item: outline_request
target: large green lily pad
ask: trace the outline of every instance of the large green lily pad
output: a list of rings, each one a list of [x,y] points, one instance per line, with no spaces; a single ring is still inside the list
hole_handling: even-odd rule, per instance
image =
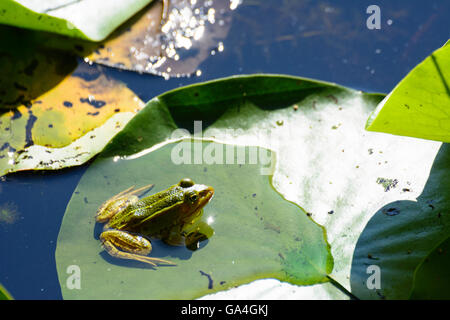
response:
[[[277,156],[273,185],[285,198],[299,205],[311,214],[312,219],[325,227],[334,260],[334,267],[330,277],[336,285],[328,283],[305,286],[296,286],[274,280],[259,280],[247,285],[206,296],[210,298],[239,297],[252,298],[269,297],[339,299],[347,297],[335,288],[341,286],[350,292],[354,286],[352,261],[357,244],[369,221],[381,208],[394,201],[415,201],[421,195],[429,177],[430,171],[441,144],[431,141],[368,132],[363,129],[367,118],[384,96],[376,94],[369,94],[328,83],[295,77],[275,75],[254,75],[227,78],[173,90],[151,100],[110,143],[100,155],[100,159],[132,155],[174,139],[190,135],[185,131],[176,131],[177,128],[187,128],[195,136],[201,138],[211,138],[228,144],[261,146],[275,151]],[[410,287],[387,283],[383,284],[382,297],[408,296]],[[426,255],[436,245],[433,240],[424,244],[424,250],[417,251],[417,264],[408,264],[408,273],[412,275],[422,255]],[[440,229],[433,228],[430,220],[424,220],[424,224],[411,227],[411,232],[420,232],[421,228],[428,228],[431,236],[437,240]],[[366,278],[359,278],[365,281],[369,275],[365,272],[369,261],[362,261],[360,267]],[[371,238],[375,245],[383,246],[384,238]],[[433,197],[438,198],[445,189],[435,188]],[[372,295],[364,294],[360,297],[381,298],[375,290]],[[412,276],[405,281],[412,284]]]
[[[121,159],[102,159],[95,162],[82,178],[67,208],[59,235],[56,256],[57,267],[64,299],[121,299],[190,299],[262,278],[274,278],[296,284],[312,284],[328,281],[327,276],[332,270],[333,263],[323,228],[316,224],[299,206],[284,199],[272,188],[270,172],[272,157],[270,151],[254,147],[239,147],[211,142],[187,141],[169,144],[149,153]],[[205,207],[203,218],[214,230],[214,235],[199,249],[193,252],[181,247],[172,247],[154,241],[154,255],[178,263],[175,267],[164,266],[153,269],[137,262],[121,261],[110,257],[102,250],[98,237],[100,228],[96,228],[94,217],[97,207],[108,198],[132,185],[139,186],[154,182],[156,191],[164,189],[187,176],[197,182],[213,186],[215,190],[214,199]],[[81,289],[75,289],[66,283],[70,275],[66,272],[70,265],[79,266]],[[201,163],[194,165],[194,155],[180,165],[181,157],[195,153],[200,154]],[[252,161],[252,155],[256,155],[257,162]],[[199,146],[204,152],[197,152]],[[240,151],[246,157],[240,158]],[[231,157],[230,150],[235,154]]]

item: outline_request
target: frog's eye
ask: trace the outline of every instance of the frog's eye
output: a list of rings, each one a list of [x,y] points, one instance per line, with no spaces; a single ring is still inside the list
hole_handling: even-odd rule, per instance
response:
[[[198,196],[197,192],[194,191],[188,194],[187,195],[187,196],[189,200],[189,201],[194,202],[196,202],[198,198]]]
[[[187,178],[183,179],[179,182],[180,187],[185,188],[186,188],[190,187],[194,185],[194,183],[191,179]]]

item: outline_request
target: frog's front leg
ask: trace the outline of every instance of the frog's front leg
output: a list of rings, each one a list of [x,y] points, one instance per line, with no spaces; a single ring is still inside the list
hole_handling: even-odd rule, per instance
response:
[[[203,241],[210,238],[214,233],[214,229],[207,223],[203,221],[198,221],[190,225],[185,227],[182,233],[184,236],[185,244],[188,249],[193,251],[199,248],[199,244]]]
[[[152,247],[150,241],[141,236],[132,234],[125,231],[117,230],[108,230],[101,233],[100,238],[105,249],[111,256],[123,259],[137,260],[155,266],[158,264],[165,264],[176,265],[173,263],[163,259],[149,257],[147,256],[151,251]]]

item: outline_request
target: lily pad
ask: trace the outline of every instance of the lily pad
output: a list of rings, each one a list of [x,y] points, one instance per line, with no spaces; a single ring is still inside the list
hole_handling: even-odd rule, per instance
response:
[[[149,3],[152,0],[130,0],[126,1],[116,0],[112,0],[107,2],[100,0],[42,0],[38,1],[30,0],[3,0],[0,5],[0,23],[26,28],[52,32],[74,37],[95,41],[99,41],[104,39],[120,25]]]
[[[333,264],[323,228],[312,221],[305,211],[295,204],[286,200],[272,188],[269,171],[273,157],[270,151],[261,148],[227,145],[214,142],[184,140],[125,158],[109,158],[96,160],[82,178],[67,208],[58,239],[56,254],[57,268],[64,299],[190,299],[262,278],[274,278],[296,284],[306,285],[328,281],[327,275],[331,272]],[[156,191],[164,189],[180,180],[183,176],[189,176],[196,182],[213,186],[215,190],[215,197],[204,209],[203,219],[214,229],[214,235],[194,251],[181,247],[174,247],[154,241],[152,255],[175,262],[177,266],[163,266],[153,269],[136,262],[120,260],[110,257],[101,247],[98,237],[100,229],[93,221],[97,207],[108,198],[132,185],[139,186],[154,182]],[[71,286],[71,274],[66,272],[74,265],[80,270],[80,290]]]
[[[277,191],[286,199],[299,205],[309,213],[312,219],[325,227],[334,260],[334,269],[328,278],[334,282],[300,287],[273,280],[261,280],[206,297],[234,297],[239,296],[259,298],[264,295],[264,291],[281,292],[281,296],[311,297],[342,299],[347,297],[338,289],[351,291],[355,297],[380,298],[376,291],[369,295],[353,288],[359,282],[365,286],[367,261],[362,261],[358,267],[365,277],[353,278],[352,260],[360,238],[370,220],[380,209],[395,201],[415,201],[422,193],[441,143],[430,141],[368,132],[364,130],[364,124],[368,116],[382,99],[383,95],[369,94],[328,83],[295,77],[275,75],[252,75],[221,79],[174,90],[152,99],[105,148],[97,161],[132,155],[166,142],[192,135],[197,138],[212,139],[229,144],[240,145],[255,145],[275,151],[277,156],[276,166],[272,182]],[[408,292],[410,287],[406,286],[400,287],[394,283],[384,282],[382,295],[388,298]],[[420,261],[436,244],[431,241],[424,244],[428,249],[418,251],[417,263],[408,264],[407,269],[411,276]],[[434,237],[443,230],[432,227],[433,220],[425,220],[421,228],[430,226],[430,235]],[[383,237],[371,238],[375,246],[383,246],[385,242]],[[435,188],[432,197],[437,198],[447,188]],[[401,213],[396,215],[382,215],[392,218],[401,217]],[[422,230],[411,227],[411,233]],[[412,276],[405,281],[412,284]],[[387,186],[381,181],[391,181]],[[391,290],[392,295],[387,295],[387,290]],[[189,130],[175,130],[183,127]]]
[[[175,76],[179,77],[200,74],[199,65],[206,59],[212,55],[219,54],[225,50],[224,41],[231,26],[233,9],[225,1],[213,1],[201,0],[193,2],[184,0],[174,0],[172,1],[152,1],[146,6],[112,32],[109,36],[101,41],[94,42],[76,38],[69,38],[57,34],[0,26],[0,48],[3,43],[13,56],[28,55],[21,45],[39,47],[42,51],[45,47],[45,53],[52,54],[54,50],[81,57],[90,64],[94,63],[111,67],[145,73],[155,74],[167,78]],[[23,68],[21,64],[26,63],[19,60],[19,65],[12,70],[11,74],[20,73]],[[17,90],[11,82],[7,83],[14,94]],[[39,85],[39,81],[29,83],[35,86]],[[45,79],[44,84],[48,83],[52,79]],[[15,45],[11,49],[11,43]]]
[[[78,63],[76,56],[66,51],[53,49],[43,46],[40,40],[45,36],[40,33],[1,25],[0,40],[0,66],[5,72],[0,73],[0,175],[21,170],[44,169],[58,169],[84,163],[100,152],[106,143],[143,107],[144,103],[121,82],[107,77],[99,66],[91,67],[85,63]]]
[[[277,152],[277,166],[273,180],[274,186],[285,198],[302,206],[315,220],[326,228],[335,264],[331,277],[344,288],[359,297],[360,291],[352,289],[357,281],[367,280],[366,261],[361,261],[362,278],[353,278],[352,261],[361,234],[374,214],[391,202],[400,201],[416,201],[425,186],[432,165],[441,144],[436,142],[368,132],[363,129],[367,118],[384,96],[377,94],[369,94],[328,83],[295,77],[272,75],[253,75],[221,79],[170,91],[152,100],[111,142],[102,153],[100,157],[109,157],[129,155],[179,136],[172,133],[177,127],[186,128],[196,137],[213,138],[226,143],[263,146]],[[220,294],[221,298],[240,296],[259,298],[266,290],[295,292],[298,297],[312,296],[343,299],[335,287],[325,284],[303,287],[287,287],[283,283],[264,280],[267,285],[263,285],[258,282]],[[435,244],[431,241],[423,245],[429,249],[418,252],[418,261],[407,266],[411,276],[422,258]],[[410,290],[408,285],[402,287],[386,282],[382,286],[393,293],[402,295]],[[376,245],[383,245],[383,238],[369,238]],[[361,294],[362,298],[381,298],[374,291],[372,295]],[[445,188],[435,190],[435,197],[439,197]],[[430,232],[441,232],[430,225]],[[380,181],[391,181],[387,186]],[[410,276],[406,281],[411,285],[412,281]]]
[[[14,299],[12,297],[6,289],[0,284],[0,300],[10,300]]]
[[[232,11],[227,1],[212,1],[202,0],[197,1],[171,0],[165,9],[161,1],[153,2],[119,28],[109,37],[85,57],[90,61],[118,68],[160,75],[165,77],[190,75],[197,72],[200,64],[212,54],[220,54],[224,49],[223,41],[226,37],[231,26],[232,16]],[[162,15],[166,17],[161,21]]]
[[[423,262],[429,254],[450,232],[450,197],[448,193],[450,177],[450,149],[448,144],[444,144],[440,149],[431,168],[425,185],[416,199],[397,199],[380,207],[367,224],[359,237],[353,257],[351,274],[352,292],[360,298],[369,299],[408,299],[414,282],[414,275],[416,268],[422,265],[422,272],[426,273],[430,265],[434,267],[435,263],[425,265]],[[368,286],[367,281],[372,272],[368,271],[369,266],[376,266],[379,270],[379,287]],[[429,287],[424,286],[423,276],[420,272],[417,295],[424,294],[427,288],[432,289],[435,281],[430,281]],[[411,192],[417,186],[405,184],[401,189],[405,195]],[[445,254],[442,258],[449,258]]]
[[[3,71],[0,75],[0,111],[13,109],[21,105],[27,104],[53,88],[76,69],[77,65],[76,57],[72,54],[58,50],[52,50],[41,46],[35,39],[35,34],[27,30],[18,29],[7,26],[0,26],[0,66]]]
[[[450,114],[448,110],[450,103],[450,45],[447,44],[434,52],[410,72],[379,105],[368,119],[366,126],[367,130],[428,139],[446,142],[450,142]]]
[[[144,105],[142,101],[121,82],[108,78],[98,69],[88,68],[82,63],[74,72],[67,75],[53,88],[28,101],[9,111],[3,112],[0,117],[0,175],[21,170],[40,169],[57,169],[82,164],[98,153],[111,138],[115,134],[121,130],[125,125]],[[41,62],[46,65],[44,56],[37,55],[35,60],[38,66]]]
[[[414,276],[414,285],[411,296],[412,299],[419,299],[446,300],[450,300],[450,292],[448,289],[448,285],[450,282],[450,277],[448,271],[450,268],[450,238],[448,237],[438,244],[432,251],[422,262],[417,269]]]

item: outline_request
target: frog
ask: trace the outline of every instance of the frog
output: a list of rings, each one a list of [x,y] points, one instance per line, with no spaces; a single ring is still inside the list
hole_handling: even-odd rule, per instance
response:
[[[154,184],[147,185],[137,189],[133,186],[117,194],[104,202],[97,210],[95,217],[96,222],[105,224],[99,237],[106,252],[113,257],[139,261],[155,267],[161,265],[177,265],[171,261],[149,256],[152,250],[151,238],[159,239],[168,244],[174,246],[185,245],[192,250],[192,246],[212,236],[214,232],[211,227],[200,219],[203,213],[204,206],[210,202],[214,194],[214,187],[195,183],[189,178],[184,178],[177,183],[164,190],[145,197],[141,197],[153,188]]]

